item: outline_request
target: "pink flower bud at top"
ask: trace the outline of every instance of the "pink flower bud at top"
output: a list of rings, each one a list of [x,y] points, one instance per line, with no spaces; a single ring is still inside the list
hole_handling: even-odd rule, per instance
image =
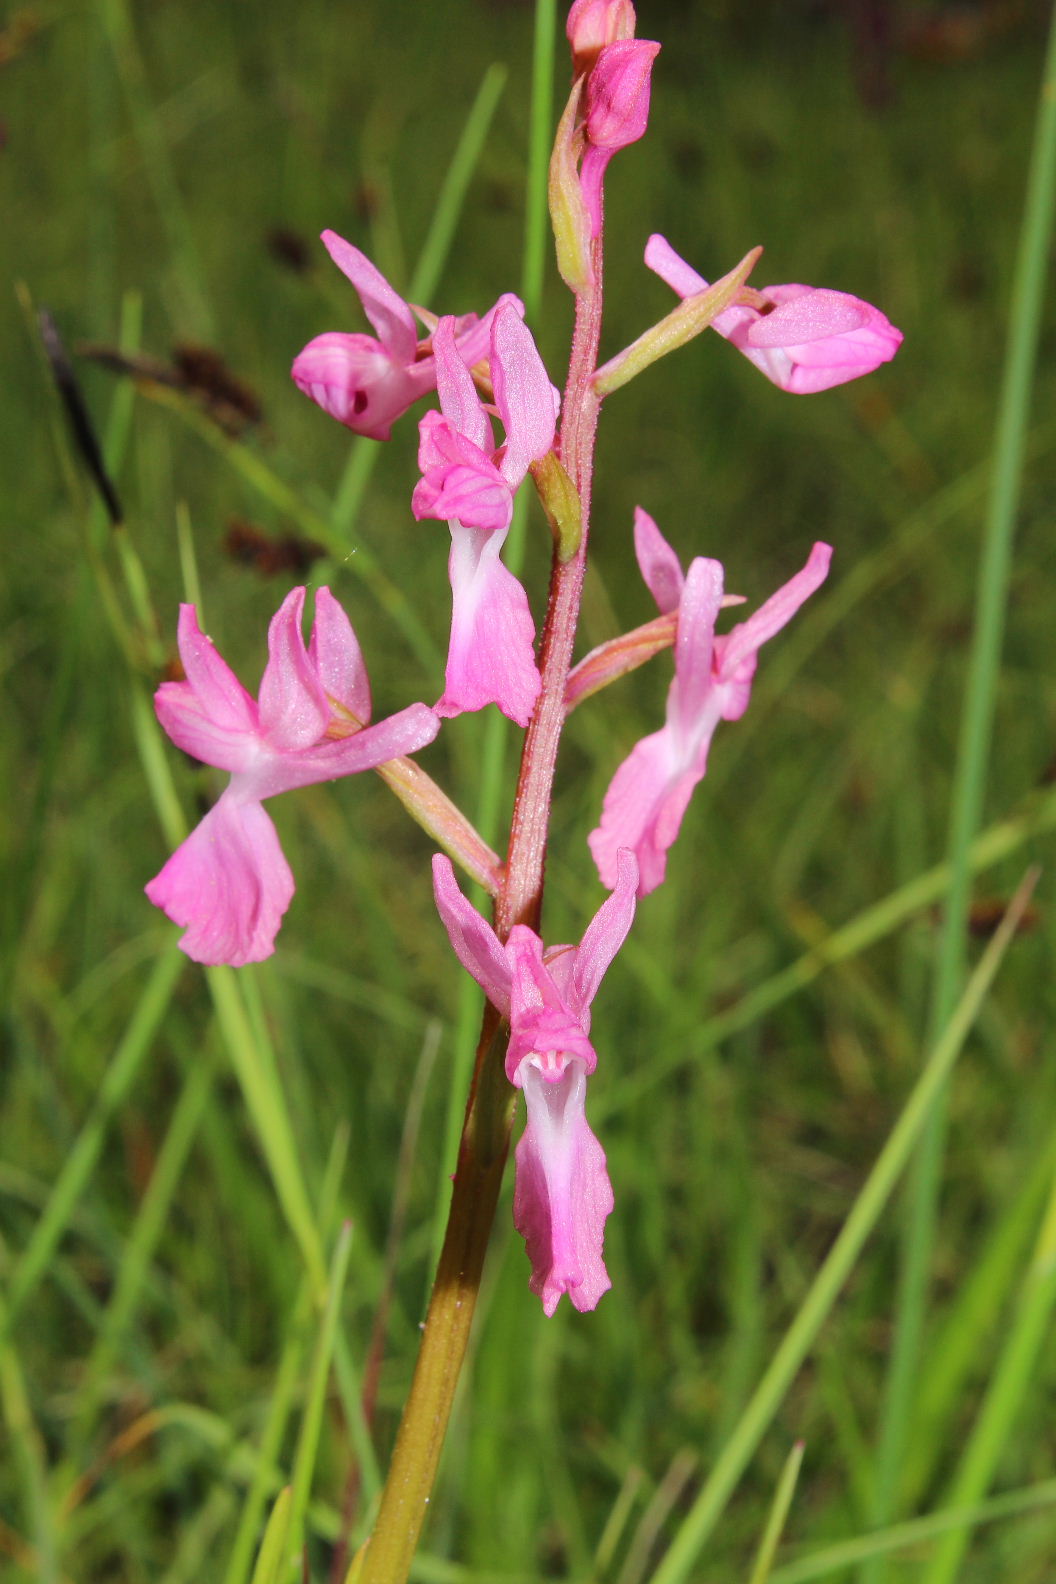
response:
[[[658,43],[647,40],[626,39],[606,45],[600,52],[587,83],[585,99],[585,130],[587,142],[595,148],[612,152],[640,139],[645,133],[649,114],[651,66],[660,48]]]
[[[633,39],[635,35],[636,17],[632,0],[573,0],[565,30],[571,47],[574,71],[577,76],[592,69],[602,48],[617,41]]]

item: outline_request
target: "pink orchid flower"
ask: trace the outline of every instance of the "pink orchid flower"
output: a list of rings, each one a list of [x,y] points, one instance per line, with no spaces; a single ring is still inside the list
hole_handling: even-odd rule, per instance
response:
[[[545,1315],[551,1316],[564,1292],[579,1311],[593,1310],[611,1284],[603,1259],[604,1224],[614,1205],[604,1152],[585,1119],[586,1081],[596,1068],[597,1057],[590,1040],[590,1007],[606,971],[626,937],[634,915],[637,866],[631,851],[619,854],[615,889],[588,927],[579,946],[544,947],[538,935],[525,925],[515,925],[505,945],[460,891],[449,859],[439,854],[432,859],[437,906],[457,957],[511,1026],[505,1069],[510,1082],[525,1092],[528,1124],[516,1150],[514,1222],[525,1243],[532,1269],[530,1288],[541,1298]]]
[[[229,784],[216,804],[145,889],[149,899],[185,930],[179,945],[194,961],[238,966],[272,954],[276,933],[296,887],[263,800],[282,792],[369,769],[423,747],[435,738],[441,722],[429,707],[419,702],[370,727],[371,700],[368,678],[355,634],[341,606],[324,586],[317,591],[311,644],[306,650],[301,629],[305,589],[292,590],[269,625],[269,657],[256,701],[242,686],[199,626],[194,605],[182,604],[177,638],[186,681],[162,683],[154,697],[157,716],[173,743],[197,759],[232,773]]]
[[[745,288],[744,295],[755,299],[755,305],[737,304],[717,314],[711,326],[733,344],[776,385],[797,394],[820,392],[869,373],[893,358],[904,338],[880,310],[848,293],[789,283],[756,291]],[[644,262],[684,299],[706,291],[708,283],[681,258],[660,235],[650,236]]]
[[[602,221],[602,189],[607,166],[614,153],[640,139],[646,131],[650,104],[651,69],[661,45],[652,41],[629,38],[606,44],[600,51],[586,83],[584,125],[586,144],[581,167],[580,182],[594,238],[600,234]]]
[[[357,434],[380,440],[390,439],[392,423],[420,398],[436,388],[436,367],[430,337],[419,340],[413,311],[365,255],[329,229],[321,236],[333,260],[355,287],[377,339],[362,333],[327,332],[313,339],[295,358],[291,372],[297,386],[326,412]],[[487,355],[493,309],[480,321],[474,314],[454,321],[454,341],[459,356],[469,367]],[[499,302],[523,316],[523,306],[518,298],[508,293]]]
[[[705,775],[711,739],[720,720],[737,720],[746,712],[760,647],[782,629],[808,597],[826,580],[832,552],[828,545],[816,542],[805,565],[749,618],[721,637],[713,631],[723,597],[724,567],[715,560],[696,558],[684,576],[676,555],[648,514],[638,507],[635,518],[635,546],[641,573],[662,614],[678,610],[674,677],[668,694],[665,727],[640,741],[617,770],[605,796],[601,824],[587,838],[603,884],[617,885],[621,849],[633,849],[639,865],[638,895],[645,896],[658,887],[665,877],[667,854],[677,836],[693,790]]]
[[[442,318],[433,337],[441,412],[429,411],[420,422],[419,464],[423,473],[411,500],[415,517],[448,520],[452,539],[449,572],[454,600],[444,695],[435,708],[442,717],[479,709],[492,702],[522,727],[528,723],[541,685],[534,655],[535,629],[524,588],[499,558],[512,518],[514,494],[532,463],[543,458],[553,446],[559,402],[530,333],[514,309],[500,304],[491,320],[490,371],[496,409],[505,429],[505,444],[495,448],[488,413],[455,344],[455,321]]]

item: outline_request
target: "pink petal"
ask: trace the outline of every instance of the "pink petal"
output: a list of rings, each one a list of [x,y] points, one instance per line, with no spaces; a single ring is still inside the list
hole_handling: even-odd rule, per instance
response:
[[[467,971],[484,990],[488,998],[502,1015],[508,1017],[510,1009],[511,972],[505,951],[490,925],[468,901],[457,884],[452,863],[446,855],[436,854],[432,861],[435,901],[454,952]]]
[[[707,289],[709,283],[681,258],[662,235],[653,233],[647,241],[644,258],[645,265],[655,273],[683,299],[701,293]]]
[[[231,771],[243,770],[256,760],[259,748],[259,722],[257,705],[218,653],[211,639],[200,632],[194,606],[186,603],[180,607],[178,637],[180,654],[187,681],[161,684],[155,695],[155,708],[161,725],[177,746],[203,762]]]
[[[546,1071],[572,1057],[581,1062],[587,1076],[596,1069],[597,1057],[587,1033],[588,1015],[585,1020],[570,1003],[544,959],[542,943],[538,935],[526,926],[515,924],[506,943],[505,949],[512,975],[510,1016],[511,1036],[505,1061],[505,1070],[512,1083],[519,1083],[518,1073],[525,1058],[530,1057]]]
[[[417,336],[415,321],[410,308],[367,257],[333,231],[327,230],[322,233],[322,240],[334,262],[352,283],[360,297],[365,314],[383,346],[397,363],[410,364],[415,356]]]
[[[383,441],[390,438],[392,424],[436,384],[432,359],[406,366],[395,362],[379,343],[366,335],[328,332],[314,338],[296,357],[291,369],[292,378],[305,395],[352,432]]]
[[[585,97],[585,127],[587,140],[593,147],[611,151],[623,148],[644,136],[648,120],[652,64],[660,48],[659,44],[648,40],[624,39],[603,47],[587,81]]]
[[[435,711],[423,703],[415,703],[394,714],[347,737],[323,741],[300,751],[289,751],[269,754],[251,773],[254,795],[265,798],[293,789],[336,779],[375,768],[381,764],[414,752],[433,741],[439,731],[440,721]]]
[[[614,1202],[604,1152],[586,1121],[584,1111],[586,1076],[580,1061],[568,1061],[561,1076],[549,1082],[528,1059],[522,1064],[521,1077],[528,1108],[528,1123],[516,1150],[514,1221],[525,1242],[532,1269],[530,1288],[541,1298],[545,1315],[552,1316],[562,1295],[567,1292],[576,1310],[591,1311],[611,1285],[603,1258],[604,1226]]]
[[[764,288],[762,296],[778,305],[771,312],[761,314],[751,325],[746,334],[747,344],[757,347],[784,347],[839,337],[861,329],[877,311],[859,299],[842,292],[799,285]]]
[[[218,727],[234,732],[253,731],[257,725],[257,714],[255,702],[219,654],[212,640],[200,631],[194,604],[181,604],[178,626],[178,647],[187,683],[195,693],[203,710]]]
[[[661,533],[653,518],[639,506],[635,511],[634,532],[636,555],[643,578],[662,614],[677,610],[685,581],[677,555]]]
[[[269,657],[258,693],[261,733],[270,748],[285,751],[301,750],[320,740],[329,724],[331,712],[317,673],[309,658],[301,628],[305,590],[303,586],[291,590],[272,619],[269,628]]]
[[[634,918],[639,877],[638,866],[634,852],[628,847],[617,850],[615,888],[589,924],[574,957],[571,1004],[578,1014],[585,1033],[590,1029],[590,1007],[603,977],[627,936]]]
[[[620,879],[619,854],[624,847],[633,850],[639,868],[637,895],[642,898],[657,888],[665,879],[667,853],[677,837],[692,792],[705,773],[708,744],[703,743],[703,756],[688,764],[669,726],[639,741],[616,771],[605,796],[600,824],[587,839],[603,884],[614,887]]]
[[[702,711],[707,710],[714,687],[713,660],[715,623],[723,602],[724,576],[722,564],[709,558],[697,558],[690,564],[680,602],[675,647],[675,679],[668,698],[667,717],[677,740],[687,745],[699,734],[698,719]],[[693,748],[686,748],[687,759],[692,756]],[[714,709],[712,730],[719,713]]]
[[[751,310],[751,316],[734,327],[716,321],[716,326],[776,383],[794,393],[816,393],[866,374],[893,357],[903,337],[877,308],[847,293],[798,285],[766,287],[763,297],[777,305],[769,314]]]
[[[440,319],[432,338],[436,372],[436,385],[444,417],[479,450],[490,456],[494,448],[491,426],[469,370],[456,349],[454,337],[454,320],[449,316]]]
[[[491,345],[492,327],[496,314],[509,306],[520,318],[524,317],[524,303],[514,293],[504,293],[480,320],[473,314],[454,320],[454,343],[460,359],[470,369],[476,364],[489,358]]]
[[[805,566],[787,582],[744,622],[736,625],[729,634],[716,640],[716,666],[719,682],[731,692],[723,707],[723,718],[730,720],[740,718],[747,706],[756,656],[761,646],[783,628],[802,605],[825,582],[831,562],[832,548],[819,541],[813,546]]]
[[[326,586],[320,586],[315,595],[315,616],[309,648],[309,658],[325,694],[338,706],[347,711],[361,724],[369,723],[371,713],[371,693],[368,675],[357,638],[345,611]]]
[[[419,465],[424,472],[412,495],[411,508],[416,518],[457,519],[467,527],[503,531],[509,527],[512,517],[513,497],[509,484],[487,454],[483,452],[445,417],[434,411],[426,414],[420,422]]]
[[[524,588],[498,558],[506,532],[490,533],[453,522],[449,568],[453,600],[452,623],[443,697],[436,706],[439,716],[448,717],[496,703],[503,713],[523,727],[528,725],[541,685],[534,654],[535,629]]]
[[[294,892],[294,882],[272,822],[258,801],[243,799],[230,787],[145,889],[149,899],[185,930],[179,944],[189,957],[201,963],[239,965],[264,959],[273,953],[275,935]]]
[[[560,397],[550,381],[530,331],[511,307],[497,311],[494,322],[490,368],[496,403],[506,433],[506,451],[502,466],[503,475],[514,489],[520,484],[530,463],[544,457],[553,447]]]

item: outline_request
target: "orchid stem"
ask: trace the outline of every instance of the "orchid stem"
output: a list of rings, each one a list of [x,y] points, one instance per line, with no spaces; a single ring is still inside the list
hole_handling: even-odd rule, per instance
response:
[[[467,1345],[508,1149],[516,1095],[504,1073],[508,1030],[490,1004],[485,1011],[459,1153],[447,1229],[423,1331],[423,1337],[373,1535],[349,1571],[347,1584],[401,1584],[407,1578],[429,1501]],[[593,243],[591,284],[578,295],[569,374],[564,397],[561,459],[582,501],[583,534],[577,552],[564,562],[555,548],[540,656],[541,691],[525,737],[503,881],[495,903],[495,929],[503,941],[515,923],[539,924],[551,796],[585,567],[595,433],[600,402],[590,382],[597,364],[602,305],[602,246],[600,237]]]

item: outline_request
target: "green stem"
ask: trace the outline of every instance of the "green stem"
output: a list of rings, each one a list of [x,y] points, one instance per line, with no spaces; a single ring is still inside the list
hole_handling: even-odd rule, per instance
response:
[[[489,1236],[503,1176],[516,1095],[502,1070],[507,1034],[489,1006],[455,1176],[448,1226],[424,1327],[420,1349],[375,1527],[364,1555],[352,1561],[347,1584],[401,1584],[407,1578],[430,1497],[468,1341]]]

